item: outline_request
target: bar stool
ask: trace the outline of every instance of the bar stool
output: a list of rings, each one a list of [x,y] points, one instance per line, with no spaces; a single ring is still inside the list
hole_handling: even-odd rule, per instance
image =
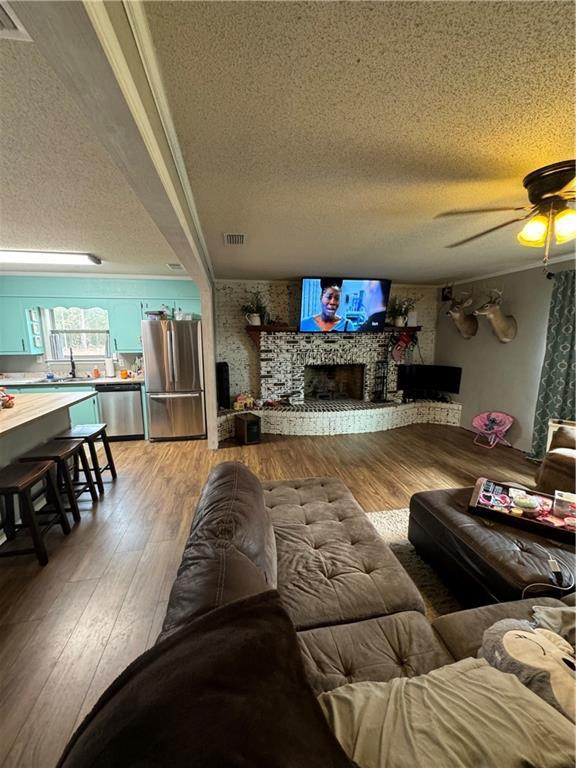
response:
[[[52,460],[38,462],[13,463],[0,470],[0,496],[3,502],[2,509],[2,525],[7,541],[14,541],[19,530],[28,529],[33,543],[33,548],[2,551],[0,547],[0,557],[5,557],[19,555],[36,554],[40,565],[47,565],[48,556],[43,536],[54,524],[59,524],[64,534],[68,535],[71,531],[54,476],[55,464]],[[47,502],[40,510],[34,510],[34,500],[43,494],[46,494]],[[20,518],[18,523],[15,517],[14,498],[17,498]],[[32,497],[32,487],[43,482],[43,488]],[[47,515],[51,515],[48,519],[43,519]]]
[[[103,423],[92,424],[76,425],[65,432],[58,435],[56,439],[83,439],[88,446],[92,465],[91,470],[94,474],[97,486],[100,494],[104,494],[104,486],[102,478],[102,473],[109,470],[113,479],[117,479],[117,474],[106,430],[107,425]],[[107,462],[105,466],[101,467],[99,463],[96,445],[96,440],[101,440],[106,456]],[[77,464],[75,468],[77,472]]]
[[[80,512],[77,500],[82,493],[88,490],[94,503],[99,499],[92,478],[86,455],[83,446],[83,440],[65,440],[53,439],[37,447],[18,458],[22,462],[51,460],[57,464],[57,482],[59,489],[64,490],[68,498],[73,517],[76,522],[80,522]],[[73,480],[68,463],[70,459],[79,461],[83,471],[84,479]]]

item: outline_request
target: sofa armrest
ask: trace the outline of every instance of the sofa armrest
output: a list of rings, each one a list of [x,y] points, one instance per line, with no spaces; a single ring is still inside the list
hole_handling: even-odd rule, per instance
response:
[[[565,425],[559,427],[553,434],[548,450],[550,451],[559,448],[571,449],[576,451],[576,428]]]
[[[432,626],[456,660],[476,656],[482,644],[483,636],[486,629],[499,620],[508,618],[532,620],[533,605],[546,605],[560,607],[565,606],[559,599],[547,597],[539,597],[484,606],[441,616],[433,621]]]
[[[536,486],[536,490],[553,495],[556,490],[566,491],[574,493],[576,488],[576,450],[571,448],[557,447],[547,453],[535,476]]]

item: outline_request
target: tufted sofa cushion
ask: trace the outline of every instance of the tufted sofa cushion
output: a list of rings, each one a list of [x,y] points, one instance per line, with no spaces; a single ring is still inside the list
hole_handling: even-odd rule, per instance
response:
[[[453,662],[453,658],[435,634],[425,617],[417,612],[409,611],[387,616],[354,623],[320,628],[299,632],[298,637],[309,681],[318,694],[348,683],[367,681],[385,682],[397,677],[413,677]]]
[[[223,462],[212,470],[201,494],[176,579],[172,588],[167,611],[159,642],[192,618],[231,602],[275,587],[277,578],[276,543],[268,512],[264,506],[262,489],[258,480],[243,464],[236,462]]]
[[[451,576],[455,586],[464,587],[475,602],[501,602],[520,599],[525,586],[537,583],[550,584],[549,557],[555,558],[562,568],[564,584],[568,585],[572,582],[576,559],[572,546],[469,513],[468,508],[473,488],[461,488],[417,493],[410,499],[409,539],[420,553],[438,568]],[[554,595],[554,589],[548,589],[549,594]],[[537,590],[541,593],[546,591],[545,587]]]
[[[278,588],[284,605],[298,630],[350,622],[410,610],[424,612],[424,603],[417,589],[396,558],[380,537],[347,487],[337,479],[312,478],[301,480],[263,482],[264,500],[271,517],[275,533],[278,559]]]

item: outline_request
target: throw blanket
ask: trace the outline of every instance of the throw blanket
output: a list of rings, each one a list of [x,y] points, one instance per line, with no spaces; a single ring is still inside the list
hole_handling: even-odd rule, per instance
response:
[[[485,660],[469,658],[416,678],[399,678],[386,683],[365,682],[346,685],[320,696],[319,701],[332,728],[348,755],[363,768],[428,768],[432,766],[446,768],[573,768],[575,759],[573,726],[566,718],[522,685],[515,677],[491,668]]]
[[[190,622],[135,660],[106,691],[71,740],[59,764],[60,768],[270,768],[352,768],[352,764],[331,732],[305,676],[295,631],[275,591],[268,591],[224,606]]]

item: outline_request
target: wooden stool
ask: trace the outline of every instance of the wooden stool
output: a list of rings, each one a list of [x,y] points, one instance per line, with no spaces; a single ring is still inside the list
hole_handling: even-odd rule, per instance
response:
[[[90,470],[83,446],[83,440],[65,440],[53,439],[33,449],[20,457],[18,461],[25,462],[43,460],[50,460],[56,463],[57,469],[58,487],[65,491],[70,504],[70,510],[76,523],[80,521],[80,512],[77,500],[82,493],[88,490],[94,503],[99,499],[92,478]],[[84,477],[73,481],[68,464],[69,459],[79,460]]]
[[[40,565],[47,565],[48,556],[43,536],[54,524],[59,524],[66,535],[70,533],[70,528],[54,476],[55,465],[53,461],[13,463],[0,470],[0,496],[3,500],[2,525],[8,542],[14,541],[18,530],[28,528],[34,548],[9,550],[5,552],[0,550],[0,557],[31,554],[36,554]],[[34,500],[42,494],[46,494],[47,502],[40,510],[34,510]],[[43,489],[33,497],[31,490],[33,486],[43,482]],[[20,522],[16,522],[14,498],[18,497]],[[39,524],[39,519],[48,514],[52,516]]]
[[[92,465],[91,470],[94,474],[100,495],[104,493],[104,486],[102,478],[102,473],[109,470],[113,479],[117,479],[117,474],[106,430],[106,423],[96,423],[94,424],[76,425],[65,432],[57,436],[57,439],[83,439],[88,446]],[[95,442],[101,439],[107,459],[107,465],[100,467]]]

